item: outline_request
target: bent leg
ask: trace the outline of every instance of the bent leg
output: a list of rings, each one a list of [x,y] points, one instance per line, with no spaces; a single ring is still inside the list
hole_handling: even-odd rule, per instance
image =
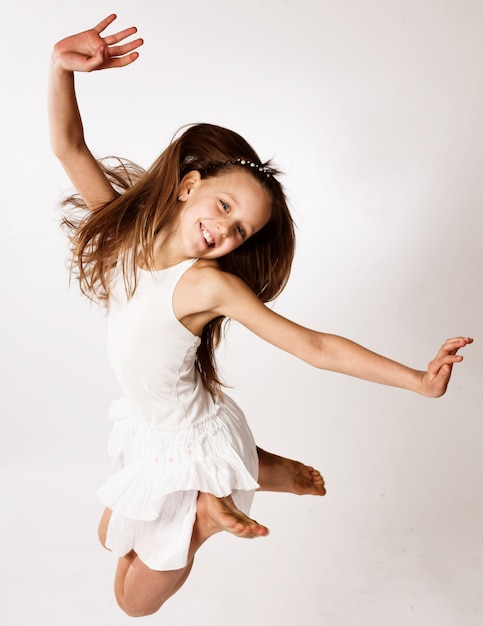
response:
[[[194,556],[199,547],[213,534],[223,531],[229,532],[237,537],[252,538],[267,535],[269,530],[250,518],[236,508],[231,497],[217,498],[211,494],[200,493],[198,497],[196,517],[188,555],[188,563],[182,570],[158,571],[150,569],[139,557],[134,550],[119,559],[115,579],[115,595],[120,608],[132,617],[148,615],[157,612],[165,602],[181,588],[191,572]],[[110,509],[105,509],[99,527],[99,537],[104,547],[111,513]]]
[[[154,613],[163,605],[166,600],[179,590],[189,576],[193,563],[193,552],[190,557],[190,562],[183,568],[178,570],[160,571],[153,570],[143,563],[133,550],[126,555],[119,558],[114,583],[115,596],[120,608],[130,616],[135,617],[147,615]],[[106,548],[106,541],[107,531],[112,511],[107,507],[101,518],[98,533],[102,545]]]
[[[132,551],[119,559],[116,573],[114,586],[116,599],[121,609],[130,616],[135,617],[145,616],[157,612],[166,601],[179,590],[187,579],[192,569],[193,560],[183,569],[168,571],[155,571],[146,566],[135,552]]]
[[[260,485],[260,491],[285,492],[301,495],[318,495],[323,496],[326,492],[324,480],[319,471],[310,466],[307,466],[297,461],[292,460],[267,452],[257,446],[257,451],[259,459],[259,474],[258,481]]]

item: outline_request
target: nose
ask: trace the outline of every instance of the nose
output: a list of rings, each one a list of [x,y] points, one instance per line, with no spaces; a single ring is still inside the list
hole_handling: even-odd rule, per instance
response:
[[[219,234],[222,238],[226,238],[229,231],[229,227],[227,223],[224,221],[220,221],[220,220],[216,222],[216,229]]]

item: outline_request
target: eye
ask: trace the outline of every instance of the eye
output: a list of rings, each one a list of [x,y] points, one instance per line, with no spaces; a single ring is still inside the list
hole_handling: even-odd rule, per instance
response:
[[[226,213],[229,213],[230,209],[230,205],[224,201],[222,200],[220,200],[220,202],[221,206]]]
[[[237,226],[237,232],[243,237],[241,238],[245,238],[246,236],[245,230],[240,226]]]

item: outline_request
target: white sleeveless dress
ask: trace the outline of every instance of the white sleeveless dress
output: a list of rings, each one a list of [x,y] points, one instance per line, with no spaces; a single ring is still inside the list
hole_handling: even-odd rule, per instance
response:
[[[188,260],[165,270],[152,272],[139,269],[139,285],[133,297],[127,301],[121,274],[115,278],[110,301],[108,333],[108,357],[125,396],[112,404],[111,413],[114,424],[109,441],[108,450],[113,462],[113,473],[97,494],[102,502],[113,511],[107,534],[107,545],[118,558],[134,550],[145,564],[156,570],[173,570],[185,567],[196,513],[196,500],[200,491],[222,497],[232,494],[236,504],[245,514],[249,512],[254,492],[257,488],[258,460],[255,443],[242,411],[227,395],[216,401],[203,387],[195,366],[195,356],[200,340],[178,321],[173,312],[172,299],[178,281],[194,261]]]

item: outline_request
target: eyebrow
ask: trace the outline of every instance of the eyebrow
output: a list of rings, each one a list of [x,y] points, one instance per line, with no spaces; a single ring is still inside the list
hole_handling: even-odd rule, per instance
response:
[[[219,192],[230,198],[232,203],[238,206],[239,206],[240,203],[238,201],[235,196],[232,195],[232,193],[225,191],[221,191]]]

